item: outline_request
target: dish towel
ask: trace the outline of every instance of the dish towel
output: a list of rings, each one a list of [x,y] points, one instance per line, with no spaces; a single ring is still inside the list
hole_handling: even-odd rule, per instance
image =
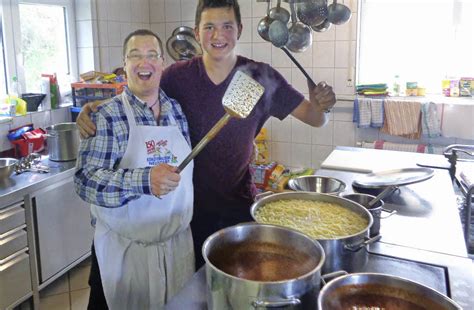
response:
[[[421,105],[422,130],[423,135],[428,136],[426,137],[432,138],[441,136],[441,130],[440,121],[438,117],[438,112],[436,103],[430,102],[426,102]]]
[[[354,101],[353,118],[353,122],[357,123],[358,128],[366,128],[370,127],[371,121],[371,114],[370,103],[369,99],[363,98],[356,98]]]
[[[374,128],[379,128],[383,127],[384,121],[384,100],[382,99],[369,99],[370,101],[371,115],[371,124],[370,126]]]
[[[381,129],[381,132],[391,135],[399,136],[411,139],[419,139],[421,136],[421,105],[419,102],[407,101],[403,101],[391,99],[386,99],[384,102],[385,120],[384,125]]]
[[[367,98],[356,98],[354,101],[353,118],[353,122],[357,123],[358,128],[369,128],[367,127],[379,128],[383,126],[384,120],[384,116],[383,99]]]

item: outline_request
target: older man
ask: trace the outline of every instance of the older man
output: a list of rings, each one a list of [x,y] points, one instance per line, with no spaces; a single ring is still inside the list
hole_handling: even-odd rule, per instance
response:
[[[107,306],[111,309],[158,309],[185,284],[194,272],[194,255],[190,225],[193,207],[192,163],[178,175],[175,166],[185,158],[191,150],[187,122],[178,103],[168,97],[159,87],[164,66],[162,44],[158,36],[149,30],[136,30],[125,39],[123,47],[124,65],[128,80],[128,85],[122,94],[101,105],[92,117],[97,127],[96,135],[81,142],[75,177],[76,192],[86,201],[91,203],[91,211],[95,224],[94,247],[97,260],[93,257],[91,272],[91,297],[88,309],[102,309],[106,307],[101,293],[101,283]]]

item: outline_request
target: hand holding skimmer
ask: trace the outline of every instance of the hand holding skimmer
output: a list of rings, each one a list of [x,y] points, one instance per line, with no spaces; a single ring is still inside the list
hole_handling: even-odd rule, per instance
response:
[[[223,106],[226,112],[225,114],[209,131],[194,148],[178,167],[178,172],[182,171],[193,158],[198,155],[201,150],[211,141],[228,121],[233,117],[240,119],[246,118],[251,112],[258,101],[264,93],[264,87],[245,73],[237,71],[234,75],[226,91],[222,100]]]

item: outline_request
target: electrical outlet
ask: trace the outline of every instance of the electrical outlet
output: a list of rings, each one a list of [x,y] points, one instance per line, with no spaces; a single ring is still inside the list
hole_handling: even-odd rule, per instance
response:
[[[353,87],[354,85],[352,79],[347,79],[346,82],[346,87]]]

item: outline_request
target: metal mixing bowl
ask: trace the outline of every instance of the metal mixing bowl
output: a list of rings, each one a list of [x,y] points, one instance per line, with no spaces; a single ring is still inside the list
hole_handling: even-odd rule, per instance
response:
[[[318,176],[313,175],[309,176],[302,176],[289,180],[288,186],[293,190],[297,191],[301,191],[321,193],[328,194],[337,195],[345,190],[346,184],[342,181],[338,179],[330,177]]]
[[[15,171],[15,167],[18,162],[18,160],[13,158],[0,158],[0,180],[3,180],[9,178],[11,174]]]

